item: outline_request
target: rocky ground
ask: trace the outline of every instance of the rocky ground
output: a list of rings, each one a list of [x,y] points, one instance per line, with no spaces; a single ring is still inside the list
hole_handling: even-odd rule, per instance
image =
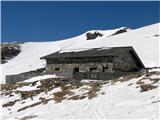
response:
[[[21,51],[21,47],[20,44],[22,43],[1,43],[1,50],[0,48],[1,52],[0,50],[1,56],[1,64],[5,63],[9,60],[13,58],[18,55]]]
[[[72,79],[62,78],[53,78],[43,79],[35,81],[25,82],[21,82],[14,84],[1,84],[1,94],[3,102],[2,106],[4,114],[4,119],[10,118],[14,118],[20,120],[26,120],[34,118],[42,118],[50,113],[46,113],[42,116],[39,112],[40,108],[43,109],[49,105],[51,101],[53,105],[53,109],[61,109],[56,107],[56,103],[58,105],[63,104],[61,107],[65,107],[64,103],[68,101],[75,101],[73,105],[76,112],[76,104],[82,101],[82,105],[84,104],[83,101],[90,102],[88,105],[95,101],[99,102],[97,107],[108,106],[108,103],[103,103],[104,99],[106,101],[112,98],[112,101],[114,101],[114,92],[112,92],[118,88],[116,87],[122,87],[133,91],[131,92],[124,96],[123,95],[118,98],[123,100],[127,99],[126,101],[126,106],[130,107],[130,111],[134,105],[134,102],[138,99],[140,99],[138,106],[143,106],[145,99],[149,99],[150,104],[154,104],[158,105],[160,101],[158,94],[152,93],[154,91],[159,89],[160,71],[151,71],[141,76],[137,75],[131,75],[122,77],[111,81],[91,80],[84,80],[80,81]],[[53,112],[51,116],[57,118],[68,118],[62,115],[66,114],[62,110],[61,116],[55,115],[57,114]],[[133,105],[128,104],[128,98],[129,97],[133,97],[132,99]],[[156,112],[150,117],[156,117],[157,110],[155,106],[155,109],[151,112]],[[119,89],[117,95],[127,92]],[[106,118],[108,118],[105,112],[106,108],[103,108],[102,112]],[[95,108],[90,107],[87,111],[93,111],[93,115]],[[76,118],[74,115],[70,113],[70,118]],[[116,115],[121,112],[117,110],[120,107],[116,106],[117,111]],[[38,110],[33,114],[27,114],[32,113],[34,109]],[[119,104],[119,100],[116,101],[118,102],[113,104]],[[145,114],[145,110],[141,113],[141,114]],[[137,94],[140,98],[136,98]],[[149,107],[145,109],[152,109],[148,106]],[[111,112],[116,112],[116,109]],[[97,117],[96,112],[95,117],[96,119]],[[108,93],[109,90],[112,93]],[[126,111],[129,109],[127,107]],[[83,108],[80,109],[83,111]],[[133,94],[132,96],[129,94]],[[148,92],[152,91],[151,93]],[[78,117],[81,118],[81,116]]]

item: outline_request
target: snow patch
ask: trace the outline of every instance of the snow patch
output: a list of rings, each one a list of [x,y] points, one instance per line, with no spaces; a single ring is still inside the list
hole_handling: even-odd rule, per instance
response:
[[[36,82],[34,81],[44,80],[50,78],[57,78],[57,76],[55,75],[45,75],[41,76],[33,77],[32,78],[22,81],[25,82]]]

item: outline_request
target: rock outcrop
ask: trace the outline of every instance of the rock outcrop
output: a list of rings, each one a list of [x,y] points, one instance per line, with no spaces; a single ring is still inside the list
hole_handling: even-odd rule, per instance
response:
[[[87,40],[92,40],[98,37],[102,37],[104,35],[98,32],[91,33],[89,32],[87,33],[86,34]]]
[[[21,51],[21,48],[19,44],[15,43],[2,43],[1,46],[1,64],[5,63],[9,60],[13,58],[18,55]]]
[[[119,34],[126,32],[128,32],[126,31],[130,28],[125,27],[124,28],[119,30],[113,34],[111,36]]]

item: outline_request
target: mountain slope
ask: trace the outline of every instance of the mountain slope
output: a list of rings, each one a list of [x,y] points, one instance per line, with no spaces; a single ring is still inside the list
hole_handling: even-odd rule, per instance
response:
[[[159,104],[160,100],[158,95],[160,91],[159,92],[159,87],[160,69],[154,69],[148,73],[141,76],[137,76],[135,75],[122,77],[118,79],[109,81],[91,80],[73,81],[69,79],[59,79],[54,76],[43,76],[35,77],[25,81],[24,83],[19,83],[10,85],[2,85],[1,97],[3,102],[2,114],[1,118],[5,120],[27,120],[23,118],[34,118],[31,120],[44,119],[42,120],[65,119],[144,119],[151,120],[159,118]]]
[[[1,92],[0,90],[1,98],[0,103],[2,107],[0,114],[0,118],[6,120],[28,120],[43,119],[47,120],[58,119],[151,119],[149,120],[159,119],[159,104],[160,100],[159,93],[160,68],[149,69],[149,72],[142,74],[144,75],[134,74],[121,77],[117,79],[105,81],[97,80],[74,80],[66,78],[60,78],[54,75],[49,75],[39,76],[14,84],[1,84]],[[43,67],[45,67],[45,61],[39,58],[57,51],[63,52],[84,50],[93,48],[102,47],[133,46],[136,51],[142,60],[146,67],[158,67],[159,65],[158,61],[159,37],[159,23],[133,30],[128,30],[124,33],[113,35],[123,28],[112,30],[105,30],[107,31],[97,30],[89,31],[81,35],[70,39],[53,42],[27,42],[21,45],[21,51],[19,55],[3,64],[1,64],[0,71],[3,82],[5,82],[5,75],[15,74],[32,70]],[[86,40],[86,33],[94,33],[95,31],[104,35],[98,37],[93,40]]]
[[[5,75],[16,74],[27,71],[34,70],[38,68],[45,67],[45,62],[44,60],[40,60],[40,57],[50,54],[57,51],[61,50],[61,52],[71,51],[75,51],[75,49],[81,50],[100,47],[110,47],[129,46],[133,46],[136,51],[146,67],[157,67],[159,66],[158,59],[159,37],[159,33],[158,29],[159,27],[159,23],[137,29],[133,30],[129,30],[125,33],[119,34],[112,36],[112,35],[122,28],[111,30],[104,30],[106,31],[96,30],[99,32],[103,34],[103,36],[101,37],[97,37],[96,39],[92,40],[86,40],[86,36],[85,35],[87,32],[79,36],[72,38],[64,40],[52,42],[27,42],[21,45],[21,52],[18,56],[13,59],[2,65],[1,66],[2,74],[1,76],[4,83],[5,79]],[[90,32],[94,32],[95,30],[93,31],[88,31]]]

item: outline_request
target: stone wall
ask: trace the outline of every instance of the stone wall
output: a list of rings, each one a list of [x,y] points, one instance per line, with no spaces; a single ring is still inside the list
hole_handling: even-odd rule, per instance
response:
[[[122,72],[118,71],[120,70],[115,70],[114,65],[113,63],[91,63],[81,64],[77,64],[73,63],[75,64],[51,64],[47,65],[46,70],[47,73],[52,74],[54,73],[59,76],[63,76],[71,78],[76,78],[75,76],[76,75],[78,76],[77,78],[81,78],[79,77],[82,76],[82,78],[91,78],[89,77],[84,77],[85,75],[89,76],[93,76],[94,73],[98,75],[95,76],[104,76],[102,77],[97,77],[97,79],[100,78],[106,79],[106,78],[110,79],[112,75],[113,76],[117,76],[118,75],[119,77]],[[78,68],[78,72],[75,73],[77,74],[74,74],[74,68]],[[58,72],[57,70],[58,67]],[[106,77],[107,76],[109,77]]]
[[[89,79],[90,77],[92,80],[92,76],[98,76],[93,78],[98,79],[109,79],[121,76],[124,74],[128,74],[129,72],[133,72],[138,71],[138,67],[134,59],[134,58],[130,52],[129,51],[124,54],[119,55],[118,57],[114,57],[110,60],[106,58],[102,59],[102,61],[96,62],[84,62],[83,59],[78,59],[78,62],[77,61],[73,61],[78,63],[72,63],[67,62],[63,64],[62,63],[58,63],[54,64],[51,62],[48,63],[46,67],[46,72],[50,73],[51,74],[55,73],[55,74],[59,76],[63,76],[71,78],[76,78],[76,76],[72,73],[74,73],[74,68],[77,68],[78,70],[78,72],[76,74],[78,79],[79,78],[81,77],[82,79],[85,78]],[[86,60],[92,59],[93,60],[92,58],[86,58]],[[81,63],[79,61],[82,60]],[[99,60],[101,60],[100,57]]]
[[[23,81],[27,79],[31,79],[30,78],[42,75],[45,75],[46,73],[44,70],[46,69],[44,68],[40,69],[38,69],[34,71],[26,72],[18,74],[11,75],[7,75],[6,78],[6,83],[14,84],[12,83],[14,83]]]
[[[117,78],[121,76],[126,75],[126,73],[118,72],[112,71],[114,72],[79,72],[74,74],[76,75],[73,75],[73,78],[76,79],[83,79],[81,78],[86,79],[90,79],[105,80],[111,80]]]

